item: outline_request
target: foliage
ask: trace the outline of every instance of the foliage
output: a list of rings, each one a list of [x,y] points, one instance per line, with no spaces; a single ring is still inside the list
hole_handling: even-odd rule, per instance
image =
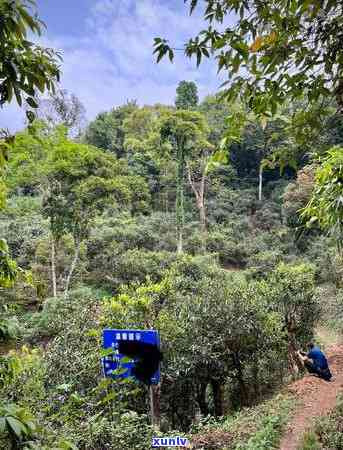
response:
[[[284,395],[280,394],[271,400],[263,402],[257,406],[250,408],[245,408],[233,415],[230,415],[216,421],[206,419],[193,428],[190,439],[195,449],[201,448],[211,450],[225,448],[229,450],[252,450],[256,448],[268,450],[277,446],[279,439],[290,413],[294,406],[294,399]]]
[[[2,317],[0,320],[0,341],[4,341],[17,338],[19,334],[19,325],[18,321],[16,317]]]
[[[326,417],[319,418],[317,420],[314,432],[315,432],[315,437],[317,441],[317,446],[319,440],[320,446],[319,448],[329,448],[334,450],[338,450],[342,448],[343,443],[342,434],[342,422],[343,406],[342,397],[339,395],[335,409]]]
[[[48,98],[40,98],[36,97],[36,100],[38,107],[35,111],[36,118],[49,124],[52,128],[58,125],[64,125],[68,130],[69,135],[78,137],[81,133],[81,130],[84,125],[86,111],[84,106],[75,94],[70,93],[64,89],[59,89],[55,92],[50,94]]]
[[[36,425],[33,416],[24,408],[20,407],[15,404],[2,404],[0,407],[0,437],[8,436],[9,444],[11,449],[21,448],[18,445],[25,440],[31,439],[36,434]]]
[[[319,308],[318,302],[315,296],[314,287],[314,267],[308,264],[287,265],[282,262],[270,276],[270,280],[274,288],[275,302],[275,306],[282,316],[284,321],[285,326],[288,331],[290,340],[294,336],[297,342],[304,345],[311,339],[314,326],[318,316]]]
[[[176,90],[176,96],[175,105],[177,109],[186,110],[196,109],[198,102],[198,93],[196,84],[193,82],[181,81],[178,86]]]
[[[7,201],[0,212],[0,236],[6,236],[2,260],[23,276],[1,285],[0,401],[32,411],[38,429],[29,442],[17,444],[39,450],[122,448],[148,449],[153,431],[148,417],[149,391],[132,380],[104,379],[101,372],[101,335],[104,328],[158,329],[161,336],[163,354],[161,392],[161,428],[163,435],[188,433],[195,448],[263,449],[276,447],[290,402],[279,396],[264,404],[264,399],[276,393],[294,371],[295,352],[312,338],[316,326],[342,330],[342,260],[331,240],[319,226],[297,240],[295,230],[299,228],[298,211],[306,205],[316,184],[313,159],[305,152],[316,151],[325,160],[325,153],[333,144],[341,145],[342,125],[330,99],[308,104],[304,101],[287,102],[280,115],[272,117],[254,115],[243,103],[226,104],[219,96],[209,96],[201,104],[182,109],[161,105],[139,107],[133,102],[103,113],[90,123],[82,137],[72,138],[66,127],[37,120],[2,147],[9,158],[2,175],[8,186]],[[58,121],[67,122],[77,111],[67,95],[57,93]],[[298,170],[296,181],[294,168],[275,169],[286,161],[284,156],[293,158]],[[257,200],[256,183],[263,168],[263,202]],[[175,254],[179,237],[181,212],[182,216],[182,254]],[[8,436],[0,438],[0,447],[8,447]]]
[[[288,185],[283,195],[283,215],[288,226],[293,227],[298,227],[301,223],[300,214],[300,210],[305,207],[310,199],[314,185],[314,166],[306,166],[298,172],[296,181],[293,182]]]
[[[51,49],[44,48],[28,40],[27,38],[28,32],[40,36],[44,25],[37,15],[31,13],[30,9],[35,6],[34,1],[18,1],[2,0],[0,7],[0,13],[2,26],[0,32],[0,105],[11,102],[14,95],[20,107],[23,101],[23,95],[25,96],[25,100],[31,107],[36,108],[35,96],[38,90],[43,93],[45,90],[53,91],[55,84],[59,79],[60,73],[58,65],[59,56]],[[32,112],[28,114],[28,118],[32,120]]]
[[[15,281],[18,271],[16,262],[10,258],[8,247],[6,242],[4,239],[0,239],[0,287],[7,287],[12,286]]]
[[[321,450],[321,445],[320,445],[314,432],[309,431],[304,434],[302,441],[298,447],[299,450]]]
[[[315,175],[315,183],[313,193],[310,200],[303,211],[302,216],[307,222],[308,226],[316,224],[331,235],[335,240],[338,246],[341,246],[343,239],[343,147],[332,147],[323,158],[319,160],[320,164]]]
[[[199,66],[203,58],[216,57],[219,72],[223,70],[228,73],[229,80],[223,83],[227,88],[226,96],[231,99],[241,95],[258,114],[275,113],[278,104],[290,98],[297,99],[305,93],[310,102],[322,96],[334,95],[340,108],[343,104],[341,75],[342,69],[341,39],[339,31],[342,26],[342,4],[338,0],[322,3],[295,0],[291,2],[285,0],[279,1],[277,7],[270,8],[269,5],[255,1],[242,3],[235,0],[206,0],[204,17],[209,26],[187,42],[184,48],[185,54],[189,57],[195,56]],[[155,52],[159,60],[166,54],[173,60],[173,50],[166,39],[155,38]],[[231,26],[222,26],[230,15],[237,18]],[[189,1],[191,14],[199,5],[198,0]]]
[[[89,144],[113,153],[118,156],[123,155],[125,135],[122,126],[123,128],[124,121],[137,107],[135,102],[128,102],[127,104],[113,109],[109,112],[100,113],[93,122],[90,123],[86,129],[84,139]]]

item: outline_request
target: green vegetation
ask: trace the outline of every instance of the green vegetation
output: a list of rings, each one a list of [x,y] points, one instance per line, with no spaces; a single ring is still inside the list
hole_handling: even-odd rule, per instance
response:
[[[325,16],[315,2],[279,1],[279,9],[262,7],[259,2],[224,1],[207,1],[207,18],[214,26],[232,11],[240,13],[235,30],[219,31],[213,26],[187,45],[186,52],[201,57],[217,54],[220,68],[236,73],[243,64],[253,78],[235,77],[225,100],[216,94],[200,101],[195,83],[183,80],[176,89],[175,106],[127,103],[100,114],[81,131],[83,107],[76,97],[53,87],[59,75],[55,53],[30,44],[25,38],[26,28],[39,33],[40,21],[28,13],[27,3],[2,1],[0,7],[3,38],[0,44],[0,103],[10,102],[13,90],[19,104],[24,91],[31,109],[29,126],[12,137],[5,134],[0,143],[0,314],[0,447],[12,449],[147,450],[156,431],[150,426],[148,388],[131,380],[104,380],[101,371],[101,337],[103,328],[157,329],[161,335],[163,355],[160,403],[161,434],[184,433],[198,449],[262,450],[277,448],[283,428],[297,400],[278,392],[289,380],[302,375],[296,351],[315,337],[316,327],[329,327],[340,336],[343,329],[342,192],[343,121],[339,109],[342,105],[341,60],[336,34],[341,22],[339,2],[325,2]],[[340,402],[335,412],[304,438],[303,448],[315,448],[319,441],[329,448],[340,448]],[[17,61],[19,83],[10,64],[2,59],[5,46]],[[156,40],[158,57],[174,55],[164,40]],[[49,98],[38,99],[35,89],[52,91]],[[311,25],[315,49],[308,43]],[[335,99],[328,96],[328,85],[333,87]],[[230,102],[239,91],[246,96]],[[320,61],[320,71],[311,71]],[[29,62],[22,67],[22,56]]]
[[[2,252],[13,272],[3,272],[1,293],[2,301],[1,336],[2,343],[1,400],[5,408],[15,408],[33,424],[17,435],[6,427],[2,439],[20,447],[30,439],[32,448],[78,448],[99,449],[106,444],[116,448],[147,448],[153,432],[149,422],[147,389],[132,382],[127,383],[104,380],[100,374],[101,336],[102,328],[156,328],[161,333],[164,355],[161,390],[161,433],[172,430],[189,434],[194,442],[213,433],[205,427],[214,427],[218,442],[229,439],[231,448],[270,448],[276,446],[293,399],[280,399],[278,406],[261,413],[254,406],[277,392],[282,385],[299,371],[296,351],[311,338],[321,315],[321,327],[334,322],[338,331],[342,325],[340,309],[342,267],[335,234],[325,235],[320,228],[302,226],[300,212],[310,200],[315,180],[311,166],[298,161],[299,171],[266,169],[261,200],[256,186],[262,155],[255,150],[257,136],[249,123],[240,122],[242,137],[219,148],[221,137],[236,122],[212,120],[225,111],[216,97],[210,97],[193,110],[186,110],[130,104],[123,107],[126,116],[112,126],[120,129],[121,149],[95,147],[88,137],[99,127],[99,117],[89,125],[82,138],[71,139],[64,125],[51,126],[40,119],[18,134],[12,144],[6,173],[7,203],[1,212],[0,231],[8,240]],[[204,222],[194,191],[198,191],[203,182]],[[249,420],[249,433],[232,435],[234,429]],[[102,130],[110,136],[119,136],[119,130],[107,127]],[[222,448],[210,440],[207,448]],[[323,299],[330,302],[322,315]],[[200,430],[199,417],[206,426]]]
[[[190,437],[191,441],[196,449],[213,450],[253,450],[257,449],[262,450],[269,450],[277,448],[283,427],[287,421],[288,416],[294,405],[294,398],[279,394],[274,399],[262,403],[256,407],[252,408],[245,408],[236,414],[223,418],[223,420],[216,422],[209,420],[205,420],[197,425]]]
[[[19,0],[14,2],[10,0],[2,0],[0,4],[1,27],[0,32],[0,105],[11,102],[13,96],[21,107],[24,99],[30,107],[37,108],[35,97],[37,90],[42,93],[46,90],[54,90],[55,83],[59,81],[60,72],[58,67],[59,57],[53,50],[42,47],[26,39],[29,33],[40,36],[44,25],[42,21],[32,11],[32,7],[35,7],[35,2],[30,0]],[[32,120],[33,112],[28,112],[28,118]]]
[[[219,71],[225,71],[230,79],[223,84],[227,87],[226,96],[230,100],[239,97],[247,99],[251,108],[258,114],[275,113],[279,104],[285,102],[289,99],[297,100],[305,94],[310,103],[324,96],[333,94],[340,108],[343,104],[341,42],[340,30],[342,26],[343,15],[341,0],[324,1],[280,0],[273,7],[257,0],[242,2],[235,0],[205,0],[205,6],[202,12],[208,27],[202,30],[184,45],[184,52],[187,57],[195,57],[198,65],[204,58],[216,58]],[[155,38],[155,50],[158,62],[165,54],[172,62],[174,54],[174,50],[165,38]],[[191,13],[204,5],[199,0],[187,1]],[[233,18],[227,26],[228,17]]]
[[[303,441],[299,447],[299,450],[315,450],[328,449],[337,450],[341,449],[343,444],[342,427],[343,403],[341,397],[338,397],[336,407],[328,416],[319,418],[316,423],[314,430],[305,434]]]

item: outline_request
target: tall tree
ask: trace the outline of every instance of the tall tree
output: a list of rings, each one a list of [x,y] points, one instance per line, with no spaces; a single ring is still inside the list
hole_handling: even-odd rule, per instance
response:
[[[181,81],[177,87],[176,94],[175,105],[177,109],[192,110],[196,109],[199,100],[197,87],[195,83],[191,81]]]
[[[235,0],[193,0],[189,1],[191,14],[199,6],[205,4],[204,20],[210,25],[185,44],[184,51],[188,57],[196,56],[198,66],[204,57],[217,59],[218,71],[225,70],[229,79],[223,84],[227,87],[227,96],[231,98],[243,95],[257,114],[276,111],[277,105],[290,98],[296,99],[305,92],[310,102],[322,95],[335,97],[339,108],[343,110],[343,60],[342,56],[343,48],[343,5],[341,0],[314,1],[294,0],[280,0],[274,3],[251,0],[242,2]],[[173,50],[166,39],[155,38],[155,52],[159,60],[166,54],[173,61]],[[229,17],[234,17],[233,25],[228,26],[224,25]]]
[[[119,160],[112,155],[94,147],[72,141],[68,139],[65,127],[61,126],[51,130],[47,124],[36,122],[30,128],[30,132],[26,131],[19,133],[11,151],[12,157],[9,163],[9,187],[13,190],[25,190],[31,194],[39,194],[42,198],[42,213],[49,220],[51,251],[51,274],[53,295],[57,294],[57,279],[55,257],[62,237],[68,235],[72,237],[74,245],[74,254],[69,268],[64,270],[64,292],[66,296],[79,261],[80,249],[90,230],[94,218],[103,212],[105,208],[125,204],[128,210],[133,212],[138,211],[144,213],[149,196],[147,187],[143,177],[131,174],[125,161]],[[27,164],[22,163],[27,160]]]
[[[197,145],[203,134],[207,129],[205,121],[201,113],[182,110],[177,111],[166,115],[162,122],[161,131],[162,139],[169,141],[176,157],[177,163],[177,183],[176,206],[177,236],[177,252],[180,254],[183,250],[184,207],[184,192],[185,172],[186,162],[194,149],[197,149]]]
[[[125,133],[123,129],[123,124],[125,120],[131,113],[137,109],[137,105],[135,101],[131,101],[126,104],[113,109],[108,112],[103,112],[98,115],[95,120],[90,123],[86,129],[84,139],[86,143],[111,152],[120,157],[124,155],[125,151],[124,149]]]
[[[262,121],[255,117],[255,121],[248,123],[245,132],[245,142],[249,147],[250,151],[256,153],[258,164],[258,200],[262,203],[263,187],[263,182],[264,172],[266,168],[274,168],[280,164],[282,171],[285,166],[289,165],[296,169],[296,162],[295,157],[291,155],[292,146],[287,135],[284,131],[287,125],[286,118],[279,116],[271,120]],[[288,158],[284,158],[284,149],[287,154]]]
[[[46,122],[53,127],[60,125],[65,126],[68,130],[68,134],[73,137],[79,137],[86,121],[86,111],[84,106],[76,95],[73,94],[64,89],[58,89],[55,93],[50,93],[48,98],[37,97],[36,100],[38,107],[35,112],[37,118]],[[28,110],[32,110],[29,107]]]
[[[44,213],[49,217],[53,234],[59,236],[61,232],[70,233],[73,237],[75,248],[74,256],[66,278],[64,293],[67,297],[72,277],[78,262],[82,243],[88,236],[92,221],[106,206],[112,206],[116,204],[123,204],[132,205],[136,199],[145,201],[148,197],[147,189],[143,180],[139,177],[134,177],[126,173],[125,165],[112,156],[86,145],[67,141],[58,147],[49,155],[46,165],[47,194],[43,202]]]
[[[205,237],[207,226],[206,208],[205,199],[209,173],[218,164],[218,154],[214,155],[215,148],[208,140],[209,129],[206,127],[200,132],[194,145],[194,148],[186,164],[187,170],[187,175],[190,186],[195,196],[196,204],[199,213],[200,227],[203,237]]]

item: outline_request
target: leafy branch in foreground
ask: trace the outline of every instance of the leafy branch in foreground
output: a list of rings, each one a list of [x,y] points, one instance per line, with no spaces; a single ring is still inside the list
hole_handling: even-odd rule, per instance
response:
[[[27,39],[28,32],[40,37],[45,24],[31,11],[35,6],[35,2],[31,0],[1,0],[0,7],[0,106],[11,102],[14,97],[21,108],[24,100],[31,108],[37,108],[35,97],[37,92],[54,91],[55,83],[59,81],[60,75],[59,63],[60,55],[50,48],[45,48]],[[34,117],[33,111],[27,111],[28,120],[32,121]]]
[[[318,226],[332,235],[339,248],[342,252],[343,232],[343,148],[337,146],[329,150],[322,160],[319,160],[320,164],[316,172],[315,184],[311,199],[307,205],[303,210],[301,215],[307,222],[307,226],[317,225]]]
[[[321,95],[335,97],[340,110],[343,110],[343,60],[342,56],[343,42],[343,3],[339,0],[316,1],[312,0],[281,0],[272,3],[255,0],[240,1],[236,0],[205,0],[201,5],[205,5],[204,19],[209,25],[198,34],[189,40],[182,49],[187,57],[195,57],[198,67],[204,58],[213,58],[217,60],[218,72],[225,71],[228,78],[222,86],[226,88],[225,96],[231,100],[237,97],[243,97],[256,114],[275,113],[278,105],[289,99],[298,99],[305,92],[310,102],[317,100]],[[155,38],[154,49],[158,62],[166,55],[172,62],[175,51],[165,38]],[[201,4],[197,0],[190,0],[190,14]],[[234,25],[224,26],[228,21],[234,21]]]

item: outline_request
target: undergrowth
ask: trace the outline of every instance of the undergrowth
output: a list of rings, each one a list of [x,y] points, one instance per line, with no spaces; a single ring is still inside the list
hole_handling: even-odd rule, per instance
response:
[[[194,449],[203,450],[269,450],[277,448],[284,427],[295,404],[294,398],[289,395],[279,394],[274,398],[254,407],[244,409],[232,416],[226,417],[218,422],[201,423],[198,427],[197,432],[193,434],[190,439]]]

